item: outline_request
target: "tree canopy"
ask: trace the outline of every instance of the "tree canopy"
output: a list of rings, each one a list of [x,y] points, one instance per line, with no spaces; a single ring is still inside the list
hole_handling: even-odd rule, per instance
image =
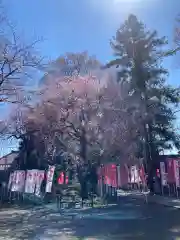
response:
[[[133,95],[138,95],[141,99],[141,106],[144,106],[146,113],[146,117],[144,123],[149,123],[150,137],[150,143],[152,146],[153,154],[158,154],[163,149],[167,149],[171,148],[173,144],[178,148],[180,147],[179,142],[179,135],[174,130],[174,122],[175,118],[174,111],[179,105],[180,89],[167,84],[168,70],[163,68],[162,63],[163,58],[168,55],[165,50],[168,43],[165,37],[159,38],[156,31],[152,32],[146,30],[145,26],[134,15],[130,15],[126,21],[120,27],[116,32],[116,36],[112,39],[111,44],[114,54],[117,57],[108,64],[107,67],[116,66],[118,69],[118,82],[127,81],[130,85],[131,91]],[[153,102],[154,97],[156,97],[157,102]]]

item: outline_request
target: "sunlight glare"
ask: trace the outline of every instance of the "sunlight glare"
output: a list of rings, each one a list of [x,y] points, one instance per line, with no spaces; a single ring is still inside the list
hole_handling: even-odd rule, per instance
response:
[[[127,12],[132,11],[133,8],[133,10],[142,8],[143,6],[148,4],[148,5],[153,2],[157,0],[114,0],[112,1],[115,8],[117,8],[121,7],[123,9],[123,13],[124,11]]]

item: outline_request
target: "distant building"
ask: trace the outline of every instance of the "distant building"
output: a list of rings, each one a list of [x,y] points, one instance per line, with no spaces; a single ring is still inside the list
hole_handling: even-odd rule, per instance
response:
[[[12,152],[0,158],[0,182],[5,181],[7,181],[10,171],[16,167],[16,163],[15,160],[18,154],[18,151],[12,151]]]

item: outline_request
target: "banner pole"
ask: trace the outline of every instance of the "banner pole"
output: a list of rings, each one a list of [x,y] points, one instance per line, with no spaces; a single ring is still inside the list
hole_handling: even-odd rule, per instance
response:
[[[176,187],[176,196],[178,199],[178,187]]]
[[[164,187],[161,183],[161,188],[162,196],[164,196]]]
[[[169,198],[171,194],[171,185],[169,183]]]

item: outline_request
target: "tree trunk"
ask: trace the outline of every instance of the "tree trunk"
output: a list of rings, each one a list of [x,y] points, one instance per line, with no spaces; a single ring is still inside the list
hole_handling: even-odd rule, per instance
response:
[[[151,193],[154,193],[154,182],[155,170],[153,162],[152,153],[152,140],[151,127],[149,123],[148,126],[148,127],[145,132],[145,143],[146,147],[145,145],[146,151],[146,170],[148,174],[148,186],[150,190]]]
[[[84,127],[82,127],[82,134],[80,138],[80,156],[82,159],[84,164],[85,163],[86,165],[87,161],[87,143],[86,136],[86,132]]]
[[[66,182],[66,170],[63,171],[64,177],[63,185],[64,184],[65,186]]]

